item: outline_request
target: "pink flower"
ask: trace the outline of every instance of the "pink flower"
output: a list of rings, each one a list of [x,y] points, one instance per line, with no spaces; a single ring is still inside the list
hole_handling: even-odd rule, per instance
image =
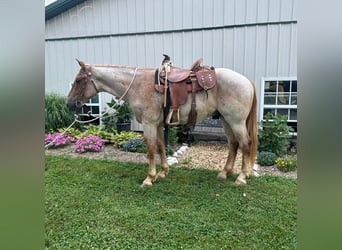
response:
[[[92,135],[85,138],[81,138],[77,140],[74,146],[75,152],[79,153],[90,152],[96,152],[100,151],[103,147],[104,143],[108,141],[93,135]]]
[[[64,146],[75,141],[76,140],[72,137],[66,134],[59,133],[56,133],[52,134],[45,134],[45,136],[44,140],[46,145],[49,144],[50,147],[55,148]]]

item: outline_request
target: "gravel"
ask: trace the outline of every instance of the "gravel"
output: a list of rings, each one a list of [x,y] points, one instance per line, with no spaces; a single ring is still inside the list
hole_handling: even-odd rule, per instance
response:
[[[214,142],[208,142],[200,141],[187,148],[185,152],[177,156],[179,163],[171,166],[172,167],[183,167],[195,169],[197,168],[208,169],[218,171],[222,169],[225,164],[228,153],[228,147],[226,143]],[[111,145],[106,145],[101,152],[89,152],[81,154],[75,153],[72,146],[68,146],[58,149],[51,149],[45,150],[45,154],[50,155],[63,155],[73,157],[84,157],[94,159],[104,159],[125,162],[147,163],[147,159],[146,154],[126,152],[122,151]],[[274,166],[261,166],[255,165],[254,168],[259,176],[265,174],[281,176],[289,178],[297,178],[297,171],[293,171],[285,173],[280,171]],[[233,170],[233,173],[239,173],[242,162],[241,153],[239,149]],[[159,164],[159,156],[157,161]],[[177,149],[181,147],[178,145]]]

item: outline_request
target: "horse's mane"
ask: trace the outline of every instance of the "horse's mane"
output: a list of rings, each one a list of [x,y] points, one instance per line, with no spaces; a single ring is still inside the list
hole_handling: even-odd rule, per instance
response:
[[[134,66],[126,66],[122,65],[108,64],[86,64],[89,66],[98,67],[115,68],[132,69],[136,69],[136,68],[144,70],[151,70],[151,69],[155,70],[155,68],[145,68]]]

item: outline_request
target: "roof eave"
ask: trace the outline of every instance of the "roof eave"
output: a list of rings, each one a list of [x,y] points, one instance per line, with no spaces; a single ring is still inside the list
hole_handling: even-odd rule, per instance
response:
[[[45,7],[45,21],[50,19],[60,14],[85,1],[87,0],[59,0],[50,4]]]

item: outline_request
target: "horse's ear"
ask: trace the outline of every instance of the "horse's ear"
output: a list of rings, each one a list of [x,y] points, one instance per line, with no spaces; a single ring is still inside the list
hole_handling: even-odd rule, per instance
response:
[[[79,64],[82,69],[86,69],[86,66],[84,62],[79,60],[76,58],[75,57],[76,60]]]

